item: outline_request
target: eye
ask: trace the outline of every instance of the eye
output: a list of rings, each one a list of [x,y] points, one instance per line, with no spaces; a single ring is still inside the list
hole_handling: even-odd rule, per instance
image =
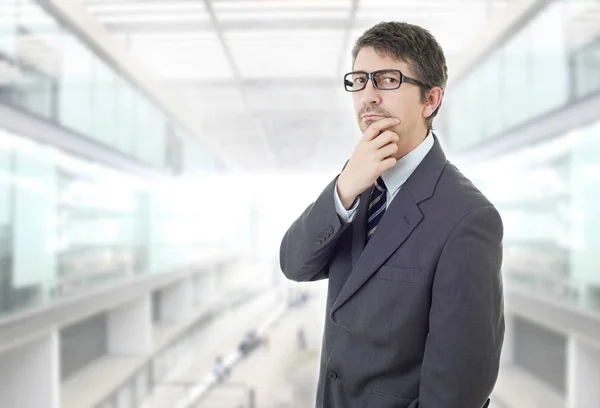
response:
[[[360,84],[364,83],[365,78],[363,77],[356,77],[358,78],[354,78],[353,80],[355,84]]]
[[[386,76],[385,78],[384,76],[384,82],[387,84],[396,84],[398,81],[398,79],[390,76]]]

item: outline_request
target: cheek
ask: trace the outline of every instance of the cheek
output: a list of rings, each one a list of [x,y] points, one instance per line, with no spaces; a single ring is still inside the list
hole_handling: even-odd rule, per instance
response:
[[[361,100],[359,96],[355,94],[353,94],[353,104],[355,112],[356,113],[358,113],[362,106]]]
[[[404,97],[398,99],[390,109],[394,109],[395,114],[399,115],[400,119],[404,121],[411,121],[418,120],[421,116],[423,106],[419,104],[418,95],[403,95]]]

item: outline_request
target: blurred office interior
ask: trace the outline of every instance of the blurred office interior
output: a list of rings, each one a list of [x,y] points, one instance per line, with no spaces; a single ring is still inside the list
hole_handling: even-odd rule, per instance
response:
[[[492,408],[600,408],[600,116],[600,0],[0,0],[0,406],[4,408],[128,408],[132,407],[305,408],[313,406],[327,282],[297,284],[285,280],[278,266],[279,243],[287,227],[340,171],[360,136],[349,94],[344,91],[341,77],[351,69],[351,47],[364,30],[381,21],[405,21],[424,26],[438,39],[446,54],[450,78],[434,128],[448,156],[500,209],[505,228],[503,271],[507,328],[499,380],[492,398]]]

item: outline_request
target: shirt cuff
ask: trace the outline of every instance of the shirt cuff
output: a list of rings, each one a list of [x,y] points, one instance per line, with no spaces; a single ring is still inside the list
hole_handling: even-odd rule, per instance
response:
[[[357,211],[360,201],[360,196],[357,197],[353,203],[350,209],[346,210],[343,205],[337,191],[337,182],[334,191],[334,198],[336,210],[337,213],[343,223],[347,223],[352,222],[356,215]]]

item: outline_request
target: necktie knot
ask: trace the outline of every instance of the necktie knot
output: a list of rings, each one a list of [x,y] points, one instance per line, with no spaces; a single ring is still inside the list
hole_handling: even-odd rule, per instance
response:
[[[387,187],[384,182],[381,176],[379,176],[374,183],[376,188],[377,189],[381,192],[385,192],[387,191]]]

